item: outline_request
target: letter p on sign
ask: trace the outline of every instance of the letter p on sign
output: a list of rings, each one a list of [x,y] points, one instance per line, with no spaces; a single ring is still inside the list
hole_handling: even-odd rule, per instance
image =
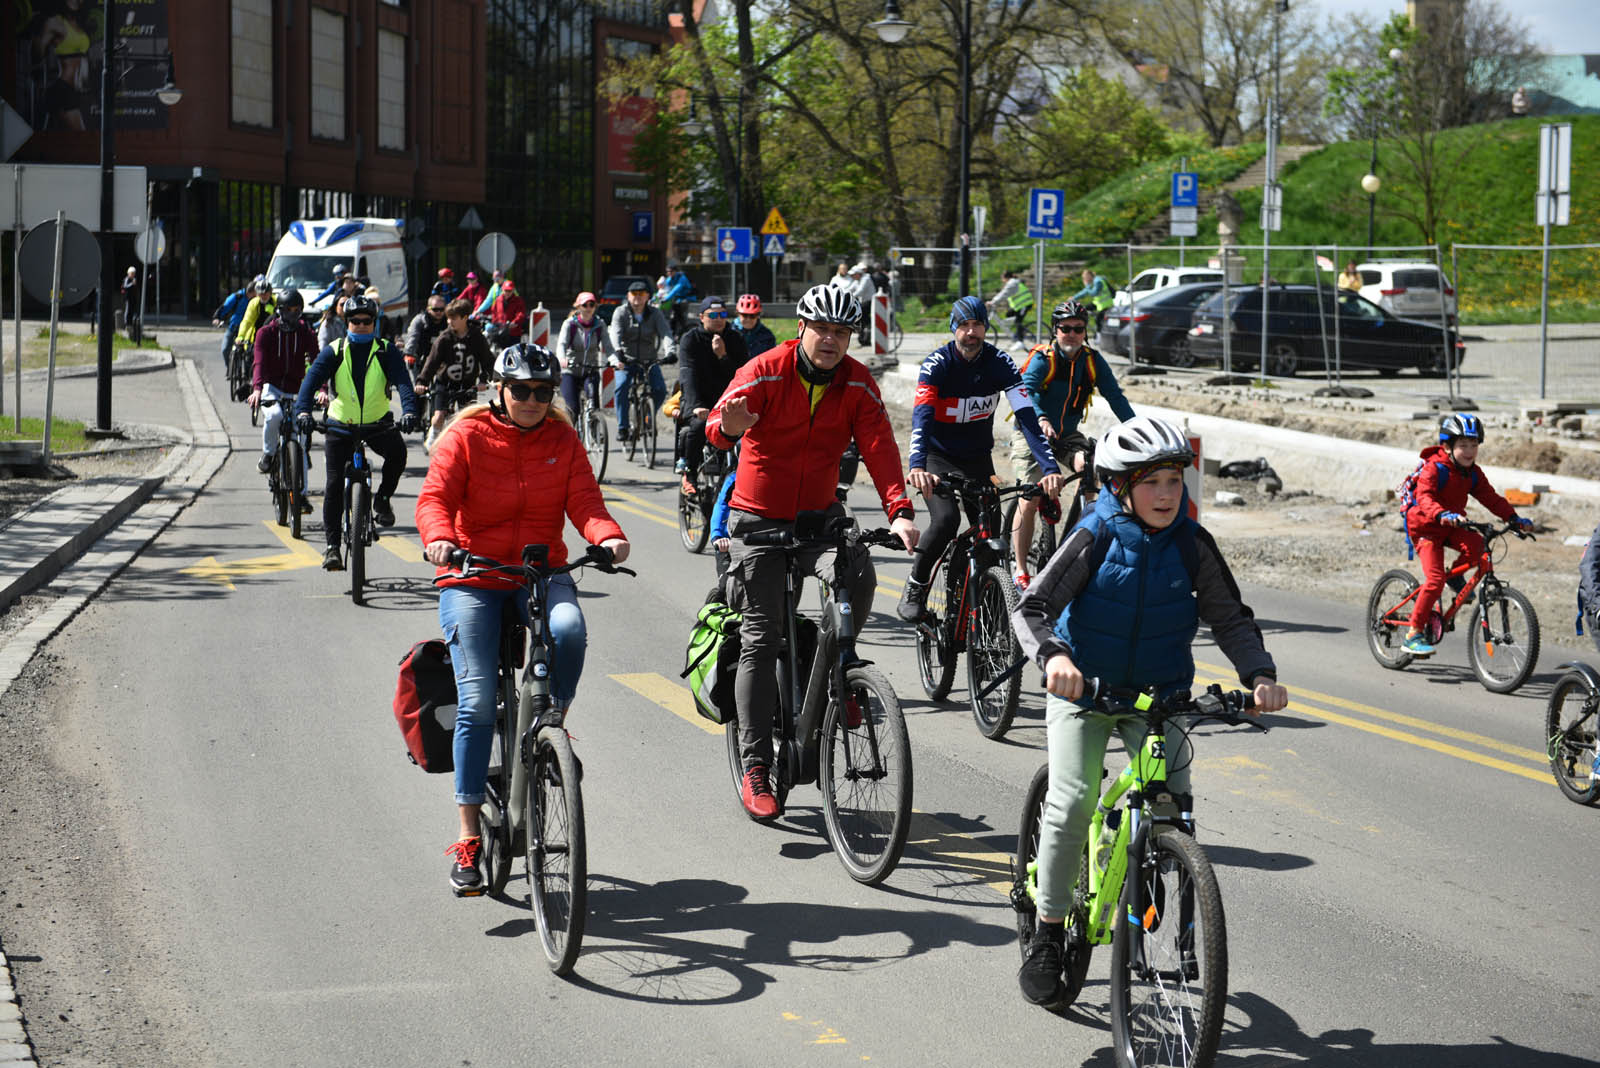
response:
[[[1031,238],[1061,238],[1063,233],[1064,191],[1056,189],[1034,188],[1030,190],[1027,235]]]
[[[1198,176],[1196,172],[1176,172],[1172,174],[1171,197],[1171,205],[1175,207],[1198,207],[1199,196],[1198,191]]]

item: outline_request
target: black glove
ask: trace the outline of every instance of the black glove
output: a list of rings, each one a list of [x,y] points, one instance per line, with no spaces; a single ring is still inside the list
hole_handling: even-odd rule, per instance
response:
[[[307,412],[297,413],[296,419],[296,423],[300,433],[308,438],[315,428],[315,418],[311,413]]]
[[[414,414],[408,413],[403,415],[399,423],[399,428],[402,433],[417,433],[421,428],[420,419]]]

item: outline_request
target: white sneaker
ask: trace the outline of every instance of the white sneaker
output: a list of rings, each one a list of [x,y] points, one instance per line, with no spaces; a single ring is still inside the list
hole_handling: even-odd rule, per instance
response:
[[[423,448],[425,453],[429,453],[434,445],[436,440],[436,434],[434,429],[430,427],[423,441]]]

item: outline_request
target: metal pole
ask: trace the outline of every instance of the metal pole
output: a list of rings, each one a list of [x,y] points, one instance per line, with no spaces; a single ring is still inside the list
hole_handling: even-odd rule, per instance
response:
[[[1330,387],[1333,383],[1331,375],[1332,362],[1329,351],[1323,295],[1324,289],[1321,279],[1320,268],[1316,262],[1317,250],[1314,246],[1310,251],[1312,260],[1313,278],[1315,282],[1318,301],[1319,328],[1325,372],[1325,379]],[[1335,301],[1334,314],[1337,318],[1337,299]]]
[[[53,404],[61,293],[61,279],[66,217],[64,209],[57,212],[50,307],[50,323],[47,365],[47,382],[43,429],[43,464],[49,464],[53,411]]]
[[[1435,268],[1439,272],[1438,287],[1440,310],[1441,336],[1444,358],[1443,368],[1447,386],[1447,393],[1453,401],[1455,395],[1451,370],[1451,361],[1453,355],[1445,293],[1446,283],[1442,266],[1442,251],[1439,245],[1433,245]]]
[[[1540,387],[1539,396],[1541,400],[1546,397],[1548,336],[1548,283],[1550,267],[1550,221],[1555,209],[1555,196],[1553,192],[1547,192],[1545,199],[1545,212],[1543,230],[1540,318]],[[1551,160],[1551,173],[1554,174],[1554,161]]]
[[[971,88],[971,0],[964,0],[960,42],[960,68],[961,86],[960,91],[961,137],[959,167],[959,210],[958,237],[963,228],[970,226],[969,178],[971,145],[970,102]],[[972,251],[970,241],[960,242],[960,287],[958,297],[971,293]]]
[[[1182,268],[1185,264],[1186,237],[1180,236],[1180,244],[1179,267]],[[1180,172],[1187,172],[1187,156],[1181,157],[1179,166]]]
[[[1376,192],[1369,193],[1369,221],[1367,237],[1367,260],[1371,259],[1373,254],[1375,219],[1375,206]],[[1376,177],[1377,143],[1377,125],[1375,117],[1371,123],[1372,139],[1368,173]]]
[[[1035,318],[1035,342],[1044,340],[1043,336],[1042,315],[1044,299],[1043,289],[1045,252],[1044,239],[1037,240],[1035,260],[1035,290],[1034,294]]]
[[[1461,301],[1461,277],[1459,273],[1456,245],[1452,244],[1452,269],[1451,276],[1456,287],[1457,303],[1458,309],[1456,327],[1459,335],[1460,324],[1459,309]],[[1450,369],[1450,379],[1453,384],[1450,388],[1452,397],[1459,395],[1460,389],[1460,373],[1459,360]]]
[[[0,286],[0,416],[4,415],[4,389],[3,326],[4,322],[3,305],[3,286]],[[3,256],[3,233],[0,233],[0,256]],[[16,363],[20,366],[21,355],[19,350],[15,356]]]
[[[103,0],[104,61],[102,65],[100,135],[101,201],[99,238],[101,259],[100,291],[98,297],[98,330],[95,426],[88,433],[92,436],[115,436],[112,420],[112,371],[114,323],[113,292],[116,282],[114,254],[114,91],[116,79],[114,69],[117,59],[114,37],[116,0]]]
[[[1338,286],[1336,274],[1334,288],[1334,320],[1335,332],[1334,355],[1334,384],[1342,385],[1342,331],[1341,326],[1342,310],[1340,304],[1342,293]],[[1340,248],[1336,242],[1333,247],[1333,260],[1335,272],[1339,269],[1340,255]]]
[[[1135,295],[1131,287],[1133,277],[1132,262],[1132,245],[1125,245],[1126,268],[1129,285],[1128,331],[1130,350],[1130,365],[1138,366],[1138,359],[1136,333],[1133,317],[1136,303]]]
[[[20,164],[16,169],[13,255],[14,313],[14,337],[15,343],[14,378],[16,387],[14,393],[14,431],[20,435],[21,429],[22,343],[22,312],[21,303],[22,289],[20,279],[20,250],[23,232],[21,218],[23,168]]]
[[[1221,324],[1223,352],[1223,371],[1225,376],[1230,376],[1232,372],[1231,363],[1231,328],[1232,322],[1230,314],[1230,279],[1232,256],[1232,246],[1224,245],[1220,251],[1223,268],[1223,280],[1221,318]]]

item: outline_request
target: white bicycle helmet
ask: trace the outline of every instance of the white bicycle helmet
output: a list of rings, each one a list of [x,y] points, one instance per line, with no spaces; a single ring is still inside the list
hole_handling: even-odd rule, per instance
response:
[[[1187,438],[1180,429],[1168,421],[1148,416],[1137,417],[1112,427],[1101,438],[1095,449],[1095,472],[1102,478],[1117,477],[1151,466],[1176,463],[1185,464],[1192,462],[1194,455]]]
[[[796,306],[796,318],[813,323],[834,323],[857,327],[861,321],[863,313],[861,304],[856,295],[838,287],[821,284],[812,287],[803,294]]]

